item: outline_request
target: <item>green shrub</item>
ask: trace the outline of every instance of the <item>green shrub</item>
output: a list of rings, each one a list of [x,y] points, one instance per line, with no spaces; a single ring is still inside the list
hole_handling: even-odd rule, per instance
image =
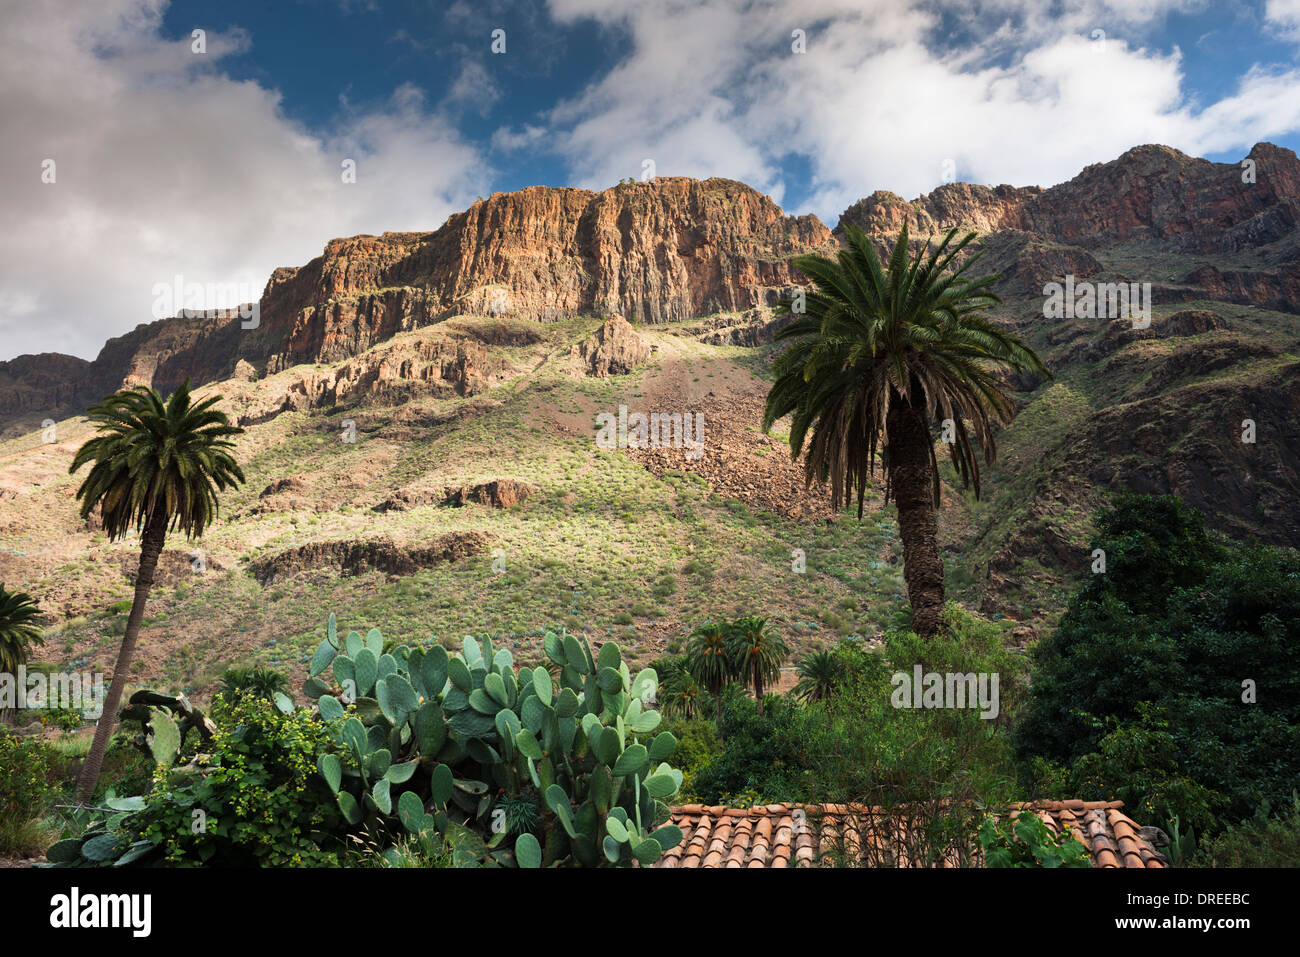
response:
[[[1300,799],[1293,795],[1289,810],[1277,817],[1270,816],[1268,803],[1262,804],[1253,817],[1236,825],[1231,825],[1215,838],[1202,843],[1199,853],[1194,863],[1198,866],[1239,868],[1248,867],[1300,867]]]
[[[152,787],[152,778],[155,765],[134,743],[131,736],[125,729],[119,728],[112,738],[106,752],[93,803],[98,804],[105,793],[111,789],[117,794],[134,795],[143,794]]]
[[[1035,651],[1033,690],[1017,733],[1017,752],[1027,769],[1038,758],[1067,770],[1065,790],[1082,799],[1120,797],[1139,818],[1164,822],[1177,818],[1204,835],[1222,826],[1222,820],[1242,820],[1264,801],[1281,805],[1300,784],[1300,552],[1245,543],[1225,546],[1211,539],[1199,514],[1174,498],[1121,495],[1098,518],[1099,535],[1093,544],[1107,553],[1107,572],[1092,576],[1071,600],[1059,627]]]
[[[693,791],[703,804],[712,805],[770,803],[802,800],[806,790],[804,786],[807,770],[802,762],[795,729],[800,717],[798,703],[783,697],[771,697],[763,715],[759,715],[756,701],[735,685],[729,685],[722,695],[723,716],[718,735],[723,744],[722,750],[713,754],[692,776]]]
[[[343,846],[331,792],[317,770],[317,757],[330,739],[330,725],[305,708],[284,713],[269,702],[250,696],[240,696],[224,708],[206,758],[181,767],[159,762],[148,794],[127,798],[106,794],[105,803],[118,814],[92,816],[83,832],[51,847],[48,860],[57,864],[158,863],[239,867],[263,867],[334,864]]]
[[[987,867],[992,868],[1087,868],[1091,866],[1090,851],[1067,831],[1054,835],[1040,817],[1032,813],[1020,813],[1011,820],[1009,814],[999,818],[992,816],[986,818],[979,832],[979,841]]]
[[[829,846],[825,862],[853,866],[933,866],[974,861],[979,804],[1011,799],[1014,767],[1008,734],[999,722],[981,718],[977,709],[909,709],[893,707],[892,670],[909,671],[918,663],[928,670],[1000,673],[1000,685],[1013,705],[1024,681],[1025,661],[1000,645],[997,628],[950,605],[947,633],[933,639],[921,639],[910,633],[894,633],[887,644],[888,661],[853,641],[841,641],[833,651],[842,668],[833,694],[801,706],[793,697],[771,697],[767,713],[760,718],[754,702],[734,689],[725,694],[721,734],[724,750],[711,758],[691,777],[693,789],[702,803],[797,802],[807,804],[868,804],[881,812],[857,823],[873,833],[856,848]]]
[[[85,724],[85,719],[81,710],[73,708],[49,708],[35,712],[42,726],[55,727],[66,733],[78,730]]]
[[[698,770],[723,751],[722,743],[718,740],[715,725],[712,719],[697,716],[689,719],[683,718],[671,722],[667,728],[677,740],[677,747],[674,753],[674,764],[684,774],[680,798],[685,803],[702,801],[697,790],[694,777]]]
[[[42,852],[46,842],[40,824],[57,793],[56,778],[58,756],[52,747],[36,738],[21,738],[0,728],[0,854],[26,856]]]

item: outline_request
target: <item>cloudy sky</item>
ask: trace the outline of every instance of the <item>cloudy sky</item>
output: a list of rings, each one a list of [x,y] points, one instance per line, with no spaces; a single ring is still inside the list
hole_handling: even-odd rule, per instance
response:
[[[935,3],[898,0],[279,0],[0,0],[0,358],[54,350],[93,359],[105,339],[152,320],[157,286],[176,277],[257,296],[272,268],[309,261],[331,237],[389,230],[431,230],[478,197],[537,183],[602,188],[643,173],[743,179],[796,213],[814,212],[832,226],[845,206],[879,188],[914,197],[942,182],[946,163],[973,182],[1051,185],[1140,143],[1159,142],[1220,161],[1237,161],[1259,140],[1300,147],[1300,0],[995,0]],[[345,182],[344,162],[355,164],[355,182]]]

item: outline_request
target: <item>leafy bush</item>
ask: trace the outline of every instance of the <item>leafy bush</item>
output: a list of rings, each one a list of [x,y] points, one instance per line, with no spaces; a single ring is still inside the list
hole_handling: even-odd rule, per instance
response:
[[[66,733],[78,730],[85,724],[85,719],[81,710],[73,708],[48,708],[35,712],[42,726],[55,727]]]
[[[986,865],[991,868],[1087,868],[1092,865],[1088,849],[1067,831],[1058,835],[1053,833],[1037,814],[1021,812],[1012,818],[1009,814],[1001,818],[990,816],[986,818],[979,832],[979,841]]]
[[[800,711],[796,703],[786,698],[774,697],[765,713],[760,716],[756,702],[733,684],[722,695],[723,716],[719,734],[724,746],[692,775],[692,789],[703,804],[713,805],[770,803],[801,800],[805,790],[803,783],[806,770],[801,760],[796,728],[799,723]]]
[[[718,740],[714,721],[701,717],[675,720],[666,727],[678,741],[674,756],[674,765],[683,773],[683,782],[679,796],[682,803],[694,803],[702,800],[698,793],[694,778],[697,771],[723,750],[722,743]]]
[[[36,738],[21,738],[5,730],[0,730],[0,853],[23,856],[40,852],[45,844],[39,825],[57,791],[55,780],[57,756],[50,746]]]
[[[1202,785],[1189,775],[1180,756],[1179,741],[1171,730],[1171,722],[1151,706],[1140,707],[1138,721],[1121,725],[1111,720],[1111,730],[1098,742],[1097,749],[1075,760],[1061,789],[1071,795],[1082,794],[1122,800],[1129,812],[1142,822],[1154,824],[1168,819],[1165,815],[1178,817],[1182,824],[1203,832],[1214,827],[1217,815],[1226,803],[1224,796]]]
[[[1260,805],[1253,817],[1237,825],[1231,825],[1216,837],[1202,844],[1195,865],[1211,867],[1300,867],[1300,798],[1293,795],[1290,809],[1280,817],[1270,817],[1268,803]]]
[[[1212,539],[1200,514],[1173,498],[1122,494],[1097,519],[1099,534],[1093,545],[1106,551],[1107,572],[1095,575],[1073,597],[1057,631],[1041,643],[1035,653],[1033,692],[1017,735],[1017,752],[1027,768],[1039,757],[1065,769],[1065,789],[1082,798],[1119,798],[1145,818],[1169,821],[1176,817],[1205,835],[1222,826],[1222,820],[1242,820],[1264,801],[1281,804],[1300,783],[1300,552],[1246,543],[1226,546]]]
[[[221,711],[222,720],[208,744],[210,752],[206,759],[178,767],[166,761],[157,764],[151,790],[145,795],[126,798],[108,795],[104,803],[117,813],[93,817],[81,834],[50,847],[48,859],[57,864],[167,863],[241,867],[333,864],[342,848],[333,797],[317,770],[317,756],[330,740],[330,725],[305,708],[285,713],[266,701],[241,695]]]
[[[725,748],[691,776],[694,793],[704,803],[747,803],[864,804],[880,809],[857,824],[872,834],[856,848],[829,849],[828,862],[858,866],[930,865],[973,861],[979,819],[975,807],[982,800],[1010,799],[1013,767],[1009,738],[999,722],[981,718],[976,709],[907,709],[894,707],[891,674],[921,664],[926,670],[999,673],[1003,699],[1013,707],[1023,691],[1026,661],[1001,645],[999,629],[950,605],[945,634],[926,640],[906,631],[890,635],[884,655],[865,650],[858,641],[839,641],[833,652],[839,666],[834,692],[822,700],[800,705],[793,697],[770,698],[768,712],[760,717],[754,702],[734,689],[725,695],[721,735]]]

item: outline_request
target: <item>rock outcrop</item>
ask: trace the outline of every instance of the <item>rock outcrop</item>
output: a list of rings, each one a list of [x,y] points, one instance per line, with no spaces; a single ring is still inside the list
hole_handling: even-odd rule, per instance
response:
[[[622,316],[616,315],[608,318],[592,337],[575,347],[576,354],[584,361],[587,374],[596,377],[627,374],[650,357],[651,347]]]
[[[403,489],[387,497],[372,509],[377,512],[404,511],[427,505],[444,505],[460,507],[470,503],[485,505],[496,508],[509,508],[524,501],[538,490],[535,485],[507,478],[440,489],[415,487]]]
[[[196,384],[236,375],[275,373],[299,363],[334,363],[358,356],[395,335],[458,315],[496,315],[543,321],[588,314],[629,316],[638,322],[658,323],[769,304],[800,277],[788,260],[796,254],[833,251],[836,240],[815,216],[786,216],[770,198],[732,180],[661,177],[647,183],[624,184],[602,191],[537,186],[480,200],[433,232],[394,232],[332,240],[321,255],[302,267],[275,269],[266,285],[255,321],[230,311],[160,320],[109,341],[92,364],[64,356],[25,356],[0,365],[0,428],[26,414],[56,417],[75,412],[125,384],[148,383],[167,391],[188,377]],[[485,381],[472,370],[477,358],[467,350],[448,372],[463,395],[482,390]]]
[[[524,501],[537,490],[535,486],[512,479],[501,479],[448,489],[444,493],[443,503],[455,506],[463,506],[469,503],[481,504],[496,508],[509,508]]]
[[[291,575],[310,570],[325,569],[338,574],[353,575],[374,571],[395,575],[409,575],[420,569],[446,562],[457,561],[481,553],[489,540],[483,535],[472,532],[454,532],[440,537],[428,545],[418,546],[399,545],[384,536],[362,541],[340,541],[316,543],[293,547],[251,563],[250,568],[255,578],[264,586]]]
[[[684,319],[774,301],[779,291],[800,279],[788,260],[799,253],[834,249],[832,234],[814,216],[788,217],[768,198],[741,183],[720,179],[659,178],[649,183],[625,184],[596,193],[572,188],[531,187],[478,202],[430,234],[394,233],[331,241],[322,256],[298,270],[277,269],[263,294],[261,342],[273,370],[301,361],[332,361],[356,354],[392,334],[456,314],[505,315],[544,321],[584,314],[617,314],[652,323]]]

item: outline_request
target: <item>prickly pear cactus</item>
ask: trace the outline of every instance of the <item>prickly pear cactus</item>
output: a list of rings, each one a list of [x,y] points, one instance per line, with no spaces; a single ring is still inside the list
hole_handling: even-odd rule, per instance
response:
[[[462,651],[450,655],[441,645],[388,647],[377,629],[340,638],[331,614],[326,636],[312,657],[305,691],[325,719],[341,719],[333,750],[321,756],[318,767],[349,824],[375,823],[405,829],[425,841],[444,841],[459,866],[651,865],[683,836],[669,821],[668,801],[679,791],[683,775],[667,763],[678,743],[669,732],[656,732],[662,717],[651,706],[659,680],[651,668],[632,676],[617,645],[606,642],[595,656],[586,640],[562,632],[545,634],[544,650],[559,680],[545,667],[516,669],[509,649],[494,649],[490,638],[465,638]]]

